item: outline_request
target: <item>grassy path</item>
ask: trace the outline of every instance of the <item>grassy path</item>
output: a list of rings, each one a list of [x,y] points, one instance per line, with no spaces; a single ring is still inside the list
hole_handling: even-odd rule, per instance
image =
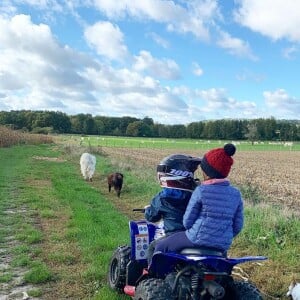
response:
[[[0,233],[1,256],[6,261],[0,263],[1,272],[0,279],[0,298],[13,293],[16,299],[22,299],[24,291],[34,299],[122,299],[122,297],[108,290],[106,286],[106,274],[111,251],[119,244],[127,243],[127,218],[114,209],[111,203],[94,187],[83,180],[77,168],[72,161],[65,159],[54,147],[44,146],[27,146],[21,148],[17,147],[0,149],[0,180],[1,184],[0,189],[1,224]],[[27,286],[20,291],[20,285]],[[19,273],[18,280],[13,280]],[[9,238],[12,242],[6,243]],[[121,241],[117,240],[122,237]]]

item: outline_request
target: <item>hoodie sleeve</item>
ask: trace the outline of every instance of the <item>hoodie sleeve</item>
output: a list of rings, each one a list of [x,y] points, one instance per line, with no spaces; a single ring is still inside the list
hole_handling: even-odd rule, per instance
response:
[[[241,200],[236,212],[235,215],[233,222],[233,236],[235,237],[241,231],[243,227],[244,221],[243,203],[242,200]]]
[[[161,202],[161,193],[159,193],[153,198],[150,204],[145,210],[145,219],[151,222],[155,222],[159,221],[162,217],[161,210],[162,203]]]
[[[190,229],[193,225],[195,221],[196,221],[198,217],[202,207],[201,194],[201,190],[200,186],[196,188],[193,193],[186,209],[183,219],[183,224],[186,229]]]

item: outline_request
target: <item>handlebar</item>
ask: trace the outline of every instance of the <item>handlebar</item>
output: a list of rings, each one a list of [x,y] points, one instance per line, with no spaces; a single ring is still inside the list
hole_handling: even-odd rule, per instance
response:
[[[131,211],[141,212],[144,213],[145,212],[145,208],[136,208]]]

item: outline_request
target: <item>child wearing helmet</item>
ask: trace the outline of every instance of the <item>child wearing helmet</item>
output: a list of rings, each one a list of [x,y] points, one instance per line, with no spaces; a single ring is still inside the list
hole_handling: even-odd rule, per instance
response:
[[[185,248],[193,248],[197,247],[219,251],[226,255],[227,251],[231,245],[233,239],[241,230],[243,226],[243,203],[240,191],[236,187],[232,186],[227,178],[229,174],[233,161],[232,157],[235,153],[236,149],[233,144],[227,144],[222,148],[213,149],[207,152],[202,159],[200,165],[203,174],[204,180],[194,191],[189,202],[183,218],[183,222],[185,230],[173,234],[156,244],[155,252],[174,252],[179,251]]]
[[[194,178],[194,174],[202,159],[181,154],[175,154],[164,158],[157,167],[157,177],[160,183],[162,190],[154,197],[149,205],[145,207],[145,217],[148,221],[153,222],[163,221],[163,227],[165,235],[164,237],[172,233],[184,230],[183,221],[183,216],[193,191],[197,185]],[[148,262],[150,263],[154,250],[155,244],[158,240],[154,240],[150,245],[148,251]]]

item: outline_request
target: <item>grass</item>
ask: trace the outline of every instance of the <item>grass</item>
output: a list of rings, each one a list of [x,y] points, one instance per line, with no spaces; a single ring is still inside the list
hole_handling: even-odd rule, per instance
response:
[[[50,300],[48,291],[50,285],[53,299],[59,299],[63,293],[73,299],[113,300],[130,298],[111,291],[106,285],[106,276],[110,257],[116,246],[129,243],[128,228],[128,218],[140,218],[141,216],[131,212],[132,208],[145,206],[160,188],[155,181],[155,171],[133,161],[108,158],[99,150],[92,149],[97,157],[97,168],[93,183],[85,182],[79,172],[79,152],[84,149],[75,148],[76,152],[72,152],[72,147],[62,148],[56,145],[41,145],[37,146],[16,146],[12,148],[0,148],[0,222],[5,227],[0,230],[0,246],[4,244],[7,237],[14,235],[18,244],[11,248],[12,266],[26,267],[25,281],[35,285],[32,293]],[[282,214],[280,209],[264,205],[263,199],[257,192],[245,187],[244,193],[248,193],[247,197],[255,194],[252,202],[246,203],[245,216],[245,226],[242,232],[236,239],[230,252],[231,256],[252,255],[266,255],[270,259],[261,265],[246,265],[245,270],[264,292],[274,297],[283,297],[292,275],[299,276],[299,260],[300,220],[291,214],[289,217]],[[119,200],[114,193],[108,194],[105,175],[117,168],[125,175],[125,184]],[[10,269],[6,274],[0,276],[0,281],[10,281],[12,274]]]
[[[38,284],[47,282],[53,279],[53,275],[48,266],[42,262],[36,261],[35,262],[31,264],[31,268],[24,276],[24,278],[25,282],[29,283]]]
[[[27,255],[29,254],[23,254],[19,255],[15,256],[15,257],[12,262],[12,266],[15,267],[21,267],[30,266],[31,260],[29,256]]]
[[[5,283],[9,282],[12,278],[13,277],[12,274],[8,273],[7,273],[3,275],[0,275],[0,283]]]
[[[221,147],[226,143],[231,142],[235,143],[238,151],[300,151],[300,142],[293,142],[292,145],[287,144],[283,141],[270,142],[268,141],[260,141],[253,144],[246,140],[240,141],[208,140],[183,139],[161,138],[131,137],[101,136],[93,136],[65,135],[60,135],[58,139],[62,140],[64,144],[76,144],[81,146],[108,147],[137,148],[161,149],[186,150],[184,149],[194,150],[206,150],[217,147]]]
[[[278,297],[281,299],[287,291],[288,286],[292,279],[299,279],[300,275],[299,270],[299,253],[300,229],[300,221],[298,217],[292,215],[288,217],[283,216],[277,208],[255,206],[257,207],[245,208],[245,217],[246,223],[242,232],[234,241],[231,251],[231,255],[264,255],[268,257],[268,261],[262,267],[248,266],[249,273],[254,280],[262,290],[272,297]]]
[[[42,296],[42,292],[41,289],[32,289],[28,291],[28,295],[31,297],[40,297]]]

